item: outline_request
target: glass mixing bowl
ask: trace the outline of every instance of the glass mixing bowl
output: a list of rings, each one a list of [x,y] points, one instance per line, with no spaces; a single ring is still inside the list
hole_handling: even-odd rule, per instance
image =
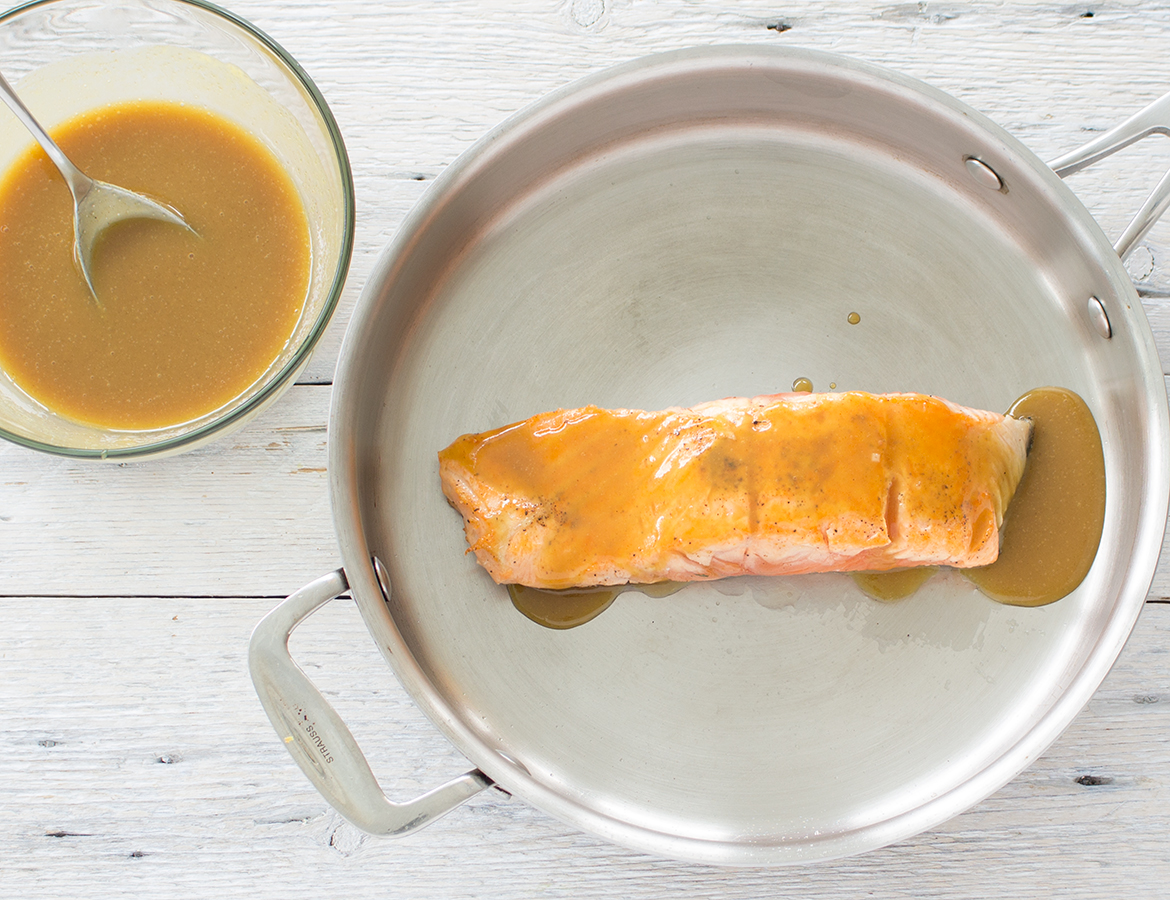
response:
[[[194,105],[227,119],[249,132],[272,152],[296,185],[309,222],[311,262],[308,291],[298,323],[279,355],[256,381],[225,405],[196,419],[156,430],[120,430],[90,426],[61,416],[29,396],[0,368],[0,436],[25,446],[70,457],[124,460],[163,455],[193,448],[242,424],[273,401],[296,380],[332,316],[345,281],[353,246],[354,191],[348,158],[339,129],[320,92],[294,59],[270,38],[234,14],[199,0],[45,0],[20,6],[0,16],[0,58],[5,75],[46,129],[88,111],[119,102],[154,100]],[[6,108],[0,108],[0,172],[6,171],[33,139]]]

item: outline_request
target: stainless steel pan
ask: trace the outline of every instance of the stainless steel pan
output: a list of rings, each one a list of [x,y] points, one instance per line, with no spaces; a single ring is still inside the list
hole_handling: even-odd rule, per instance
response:
[[[1166,181],[1115,249],[1054,172],[998,126],[947,95],[897,74],[826,54],[730,47],[658,55],[586,79],[540,101],[487,136],[446,171],[406,221],[366,285],[343,344],[330,420],[330,484],[344,567],[297,592],[260,624],[252,640],[252,676],[267,712],[299,765],[340,812],[369,832],[409,833],[493,782],[560,819],[624,845],[678,858],[726,864],[799,863],[866,851],[933,826],[995,791],[1044,750],[1087,702],[1124,646],[1152,581],[1170,497],[1166,395],[1151,334],[1121,259],[1170,197]],[[1048,608],[1022,609],[993,604],[952,573],[935,578],[913,598],[890,605],[866,599],[846,576],[730,580],[691,586],[664,600],[627,592],[599,618],[572,631],[548,631],[522,617],[465,551],[460,519],[439,493],[436,452],[461,433],[487,429],[549,409],[582,405],[653,408],[783,390],[800,376],[822,389],[915,390],[998,411],[1035,386],[1065,385],[1086,399],[1104,437],[1108,491],[1105,531],[1093,569],[1078,591]],[[424,797],[402,805],[387,801],[346,728],[289,657],[286,638],[296,623],[348,586],[377,645],[414,699],[477,769]],[[1167,101],[1057,165],[1065,172],[1170,123]]]

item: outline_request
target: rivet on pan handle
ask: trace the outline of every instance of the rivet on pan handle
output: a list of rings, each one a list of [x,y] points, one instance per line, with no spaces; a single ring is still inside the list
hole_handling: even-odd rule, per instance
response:
[[[420,829],[494,783],[480,771],[475,769],[411,801],[396,804],[385,796],[348,727],[292,659],[287,645],[292,630],[310,614],[349,588],[343,569],[338,569],[292,594],[258,624],[249,643],[249,664],[253,682],[266,713],[295,761],[329,803],[354,825],[373,834],[401,836]]]
[[[1151,134],[1170,135],[1170,92],[1122,123],[1079,148],[1049,163],[1050,167],[1061,177],[1074,173]],[[1115,252],[1124,260],[1161,216],[1170,206],[1170,171],[1161,180],[1114,245]]]

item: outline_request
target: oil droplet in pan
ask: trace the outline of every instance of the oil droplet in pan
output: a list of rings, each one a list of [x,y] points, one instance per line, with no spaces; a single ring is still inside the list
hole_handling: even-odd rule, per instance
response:
[[[861,319],[860,315],[856,312],[850,312],[847,317],[847,321],[852,325],[856,325],[860,323]]]
[[[793,392],[813,392],[813,384],[810,379],[803,377],[799,377],[793,381]]]

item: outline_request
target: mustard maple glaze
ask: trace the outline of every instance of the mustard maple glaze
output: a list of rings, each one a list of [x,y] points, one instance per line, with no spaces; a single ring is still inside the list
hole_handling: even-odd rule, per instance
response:
[[[0,185],[0,365],[25,392],[61,415],[93,425],[123,429],[157,429],[197,418],[234,399],[267,370],[294,330],[307,292],[310,262],[308,223],[296,188],[271,153],[240,127],[199,109],[166,103],[136,101],[81,115],[53,131],[63,150],[90,176],[146,194],[181,211],[198,236],[170,224],[141,220],[115,224],[95,247],[93,274],[100,305],[91,298],[72,257],[72,207],[68,188],[39,148],[32,148],[10,168]]]
[[[521,497],[558,519],[542,544],[542,573],[549,587],[569,588],[592,583],[589,566],[632,556],[647,570],[662,569],[669,554],[733,543],[761,532],[790,535],[797,542],[824,543],[851,555],[842,568],[883,569],[900,564],[888,556],[887,508],[891,492],[890,447],[914,443],[914,464],[901,463],[895,478],[912,479],[917,487],[901,499],[910,518],[953,528],[964,537],[957,556],[978,548],[995,534],[995,498],[968,485],[995,482],[1003,473],[975,469],[995,465],[996,454],[972,448],[971,443],[994,439],[989,430],[976,428],[940,400],[857,394],[824,394],[796,402],[780,400],[733,417],[697,415],[688,411],[640,412],[586,408],[549,415],[538,429],[522,423],[482,434],[461,436],[439,456],[461,465],[506,496]],[[846,419],[833,408],[847,402],[853,414]],[[924,533],[905,535],[911,543],[929,537]],[[553,585],[547,572],[561,573]]]
[[[861,572],[852,574],[853,580],[866,594],[875,599],[887,601],[901,600],[912,595],[938,572],[939,566],[923,566],[921,567],[897,569],[883,572]]]
[[[1010,605],[1037,606],[1056,601],[1073,592],[1089,572],[1098,549],[1105,518],[1106,480],[1102,443],[1094,418],[1083,398],[1064,388],[1038,388],[1022,396],[1008,411],[1012,416],[1032,418],[1034,429],[1027,465],[1005,517],[999,557],[993,564],[964,573],[987,596]]]
[[[686,584],[673,582],[659,582],[650,584],[595,587],[576,590],[545,590],[510,583],[507,588],[514,607],[531,620],[550,629],[563,630],[584,624],[604,612],[614,601],[618,594],[631,589],[655,598],[665,597],[682,589]]]
[[[1105,506],[1105,469],[1100,435],[1090,409],[1078,395],[1065,389],[1048,387],[1029,391],[1013,404],[1008,414],[1032,419],[1034,430],[1025,471],[1003,520],[998,560],[988,566],[966,570],[964,575],[994,601],[1032,607],[1057,601],[1076,589],[1092,566],[1103,530]],[[666,413],[624,417],[590,408],[577,418],[594,422],[594,441],[580,444],[566,435],[567,417],[538,434],[527,435],[514,426],[479,436],[466,435],[442,453],[464,464],[483,466],[515,488],[530,489],[534,482],[555,491],[556,480],[575,467],[584,465],[579,477],[599,478],[607,490],[631,491],[630,467],[617,465],[640,455],[623,440],[616,444],[596,439],[616,418],[645,445],[670,419]],[[737,489],[747,482],[760,483],[761,473],[779,468],[779,456],[771,468],[759,458],[766,453],[781,453],[788,462],[800,462],[792,477],[826,477],[826,495],[842,475],[842,466],[859,466],[854,474],[859,497],[874,485],[872,461],[860,458],[825,434],[794,436],[774,444],[747,436],[770,431],[769,418],[757,416],[742,436],[749,438],[729,453],[727,443],[735,434],[717,435],[724,445],[705,470],[713,485]],[[620,591],[634,589],[659,597],[679,589],[682,585],[665,583],[556,591],[509,585],[514,606],[535,622],[551,628],[570,628],[587,622],[608,608]],[[854,580],[869,596],[886,601],[909,597],[939,570],[935,565],[914,568],[853,573]],[[601,497],[571,514],[614,542],[623,539],[615,523],[628,532],[639,523],[631,505],[602,504]],[[954,436],[944,434],[916,436],[937,443],[938,462],[947,454],[945,442]],[[565,542],[561,554],[587,552],[584,548]],[[685,427],[685,416],[675,426]]]
[[[1081,585],[1095,558],[1105,522],[1106,481],[1102,443],[1096,423],[1085,401],[1073,392],[1063,388],[1043,387],[1027,392],[1010,407],[1008,414],[1033,421],[1033,435],[1023,476],[1005,513],[998,557],[991,565],[965,570],[963,575],[991,599],[1010,605],[1041,606],[1060,600]],[[859,573],[853,577],[864,592],[879,600],[899,600],[914,593],[936,570],[906,569],[882,573]]]

